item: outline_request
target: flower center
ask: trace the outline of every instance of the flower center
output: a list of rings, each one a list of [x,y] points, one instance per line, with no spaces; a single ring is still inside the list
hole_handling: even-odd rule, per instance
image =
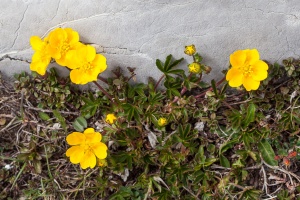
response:
[[[92,150],[90,145],[85,143],[80,145],[84,148],[84,150],[85,152],[89,150]]]
[[[82,67],[83,68],[85,72],[90,70],[93,69],[93,65],[89,62],[85,63],[84,63]]]
[[[70,48],[70,45],[66,42],[64,42],[63,45],[62,44],[60,51],[61,49],[61,55],[65,55],[67,51],[68,52]]]
[[[240,68],[242,69],[240,69],[245,77],[251,76],[253,72],[253,67],[247,63],[242,67]]]

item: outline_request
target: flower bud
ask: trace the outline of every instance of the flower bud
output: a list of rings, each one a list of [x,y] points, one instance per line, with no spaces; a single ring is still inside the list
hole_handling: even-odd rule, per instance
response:
[[[201,68],[199,63],[194,62],[188,65],[189,71],[191,73],[200,73],[201,72]]]
[[[185,46],[185,50],[184,53],[190,56],[192,56],[194,53],[195,55],[196,49],[194,45],[188,45],[190,46]]]
[[[167,123],[167,119],[165,118],[159,118],[158,121],[158,125],[161,126],[165,126]]]
[[[209,74],[211,71],[212,70],[210,66],[204,66],[204,70],[206,74]]]
[[[110,124],[113,124],[117,119],[117,117],[113,114],[107,114],[105,121]]]

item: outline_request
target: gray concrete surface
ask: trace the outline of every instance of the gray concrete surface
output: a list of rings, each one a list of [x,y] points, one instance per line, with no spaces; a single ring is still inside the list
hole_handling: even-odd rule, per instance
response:
[[[161,75],[155,66],[155,58],[163,59],[169,54],[173,54],[175,58],[189,57],[183,54],[184,46],[190,44],[194,44],[203,56],[205,62],[213,68],[212,72],[208,78],[218,78],[222,76],[221,71],[228,66],[229,56],[232,52],[238,49],[257,48],[261,54],[261,58],[274,62],[290,56],[298,58],[300,54],[300,0],[267,0],[263,1],[229,0],[100,0],[1,0],[0,15],[0,71],[7,75],[11,75],[24,70],[29,71],[29,64],[33,52],[29,44],[29,39],[31,35],[45,36],[48,32],[57,27],[70,27],[79,32],[82,41],[86,43],[92,43],[98,46],[98,52],[102,52],[107,57],[108,69],[103,75],[108,76],[110,70],[118,66],[125,68],[129,66],[137,68],[137,79],[141,81],[146,80],[149,75],[157,78]],[[186,61],[181,67],[186,68]]]

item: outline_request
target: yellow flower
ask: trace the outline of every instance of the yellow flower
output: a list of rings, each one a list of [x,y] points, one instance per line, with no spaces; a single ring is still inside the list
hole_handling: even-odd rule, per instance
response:
[[[79,35],[77,32],[70,28],[63,28],[65,29],[59,28],[55,28],[49,35],[49,51],[51,55],[56,61],[59,65],[64,66],[68,65],[67,64],[67,60],[66,60],[68,52],[71,50],[75,50],[75,49],[82,44],[79,41]]]
[[[200,64],[195,62],[194,62],[188,65],[188,67],[190,72],[193,73],[197,73],[201,72]]]
[[[268,66],[264,61],[260,60],[259,52],[255,49],[247,49],[245,50],[238,50],[232,54],[230,56],[230,63],[232,67],[231,67],[226,75],[226,80],[229,81],[229,85],[232,87],[238,87],[242,85],[246,88],[247,91],[256,90],[259,88],[260,82],[261,81],[267,78],[268,74],[267,69],[268,71]]]
[[[99,132],[95,132],[93,128],[88,128],[82,133],[78,132],[74,132],[68,135],[66,139],[67,143],[72,146],[66,152],[66,157],[70,157],[70,161],[74,164],[76,164],[80,163],[81,168],[84,169],[89,168],[87,167],[94,168],[96,165],[96,157],[99,159],[103,159],[107,157],[107,152],[108,148],[107,147],[104,143],[100,142],[102,138],[102,136]]]
[[[165,118],[159,118],[158,121],[158,125],[161,126],[165,126],[167,123],[167,119]]]
[[[30,43],[34,51],[35,51],[32,57],[32,61],[30,65],[30,70],[34,71],[41,75],[44,75],[46,72],[47,67],[49,64],[51,60],[51,57],[47,49],[48,45],[48,37],[44,38],[44,40],[37,36],[32,36],[30,39]]]
[[[185,46],[185,50],[184,53],[190,56],[192,56],[194,53],[195,55],[196,49],[194,45],[188,45],[190,46]]]
[[[99,74],[100,73],[107,69],[106,60],[106,59],[103,55],[99,54],[96,54],[96,52],[95,48],[90,45],[82,45],[75,50],[70,51],[70,53],[66,56],[70,58],[67,67],[71,69],[73,69],[70,73],[70,78],[73,83],[78,84],[85,84],[89,82],[96,81]]]
[[[105,121],[110,124],[113,124],[117,119],[117,117],[113,114],[107,114]]]

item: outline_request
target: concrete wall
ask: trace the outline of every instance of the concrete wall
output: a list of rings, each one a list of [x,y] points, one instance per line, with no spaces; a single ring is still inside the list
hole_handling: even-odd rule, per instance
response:
[[[94,0],[1,0],[0,13],[0,71],[7,75],[11,75],[24,70],[29,71],[29,64],[32,54],[28,39],[33,35],[44,36],[52,29],[58,27],[70,27],[79,32],[82,42],[98,45],[98,51],[103,53],[107,58],[109,69],[117,66],[126,67],[137,67],[138,80],[145,80],[149,76],[159,77],[160,73],[155,66],[155,58],[164,59],[170,52],[177,58],[184,57],[190,59],[183,52],[185,45],[194,44],[203,56],[205,62],[213,68],[210,78],[220,78],[222,69],[227,68],[230,54],[237,49],[255,48],[259,50],[262,59],[266,59],[273,62],[289,56],[300,57],[300,0],[267,0],[261,1],[235,0]],[[183,63],[182,68],[185,68],[187,63]]]

